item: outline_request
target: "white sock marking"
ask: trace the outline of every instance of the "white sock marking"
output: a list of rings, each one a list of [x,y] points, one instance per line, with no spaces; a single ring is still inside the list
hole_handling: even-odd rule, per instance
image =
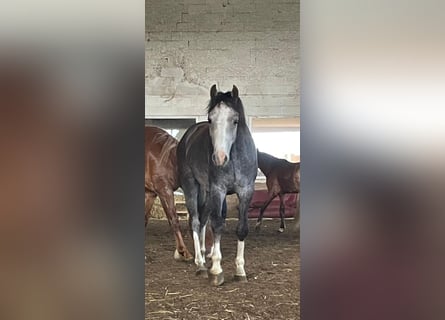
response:
[[[206,225],[202,228],[200,236],[201,244],[201,254],[204,258],[205,255],[206,249],[206,243],[205,239],[206,233]]]
[[[215,275],[222,273],[221,263],[222,255],[220,249],[220,242],[219,240],[215,240],[213,249],[212,260],[212,266],[209,272]]]
[[[174,259],[177,260],[181,260],[182,257],[179,253],[177,249],[175,249],[174,255]]]
[[[200,248],[200,244],[199,237],[197,232],[193,231],[193,235],[195,254],[195,264],[199,267],[204,267],[204,260],[201,254]]]
[[[234,273],[238,276],[245,276],[244,263],[245,263],[244,258],[244,241],[239,241],[238,239],[237,251],[237,255],[235,260],[236,268],[236,273]]]
[[[207,256],[207,258],[211,258],[213,254],[214,249],[214,245],[212,245],[209,253]]]

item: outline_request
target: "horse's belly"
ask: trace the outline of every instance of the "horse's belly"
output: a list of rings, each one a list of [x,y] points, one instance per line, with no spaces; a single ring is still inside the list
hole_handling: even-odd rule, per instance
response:
[[[286,179],[287,180],[282,180],[279,182],[281,189],[282,192],[286,192],[290,193],[294,192],[298,192],[299,190],[298,186],[297,186],[293,180],[294,179],[290,180]]]

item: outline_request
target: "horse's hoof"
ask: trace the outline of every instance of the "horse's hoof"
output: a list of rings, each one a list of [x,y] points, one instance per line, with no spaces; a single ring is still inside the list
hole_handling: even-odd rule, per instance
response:
[[[179,250],[175,250],[174,255],[174,259],[177,261],[181,261],[183,257],[178,251]]]
[[[188,252],[186,251],[181,254],[176,250],[175,249],[174,255],[174,259],[177,261],[189,261],[193,260],[194,257]]]
[[[208,272],[206,268],[204,267],[205,268],[200,268],[196,271],[196,275],[204,278],[208,278]]]
[[[220,273],[216,275],[212,274],[209,271],[208,275],[210,284],[213,286],[219,286],[223,284],[224,282],[224,277],[223,272]]]
[[[235,275],[234,277],[234,281],[238,282],[242,282],[243,283],[247,282],[247,277],[244,275]]]
[[[279,233],[283,233],[284,232],[284,228],[281,228],[281,227],[277,230]]]
[[[192,260],[195,258],[187,251],[184,253],[183,260],[187,262]]]
[[[255,226],[255,230],[258,231],[259,231],[261,227],[261,223],[259,221]]]

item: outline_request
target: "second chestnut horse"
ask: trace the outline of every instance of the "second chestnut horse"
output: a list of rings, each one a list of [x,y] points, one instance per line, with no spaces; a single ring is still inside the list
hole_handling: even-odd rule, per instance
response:
[[[279,196],[280,202],[280,212],[281,224],[278,230],[279,232],[283,232],[285,228],[284,215],[285,208],[284,207],[284,194],[293,193],[297,193],[297,210],[296,214],[299,215],[300,205],[300,163],[291,163],[284,159],[280,159],[263,152],[258,151],[258,167],[263,172],[266,177],[266,181],[268,192],[268,200],[263,205],[260,210],[260,212],[256,226],[257,231],[261,225],[264,212],[269,205],[276,196]]]
[[[179,188],[179,182],[177,169],[176,152],[178,141],[165,131],[159,128],[151,126],[145,126],[145,226],[147,226],[149,215],[157,195],[159,198],[162,206],[168,219],[169,223],[172,228],[176,242],[176,249],[174,255],[175,260],[190,260],[194,258],[187,249],[183,239],[174,200],[174,191]]]

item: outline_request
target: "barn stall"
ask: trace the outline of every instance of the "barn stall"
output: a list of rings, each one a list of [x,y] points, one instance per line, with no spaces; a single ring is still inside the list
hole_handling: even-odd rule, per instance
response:
[[[201,0],[165,1],[146,0],[146,22],[145,123],[163,128],[178,140],[193,123],[207,120],[206,109],[210,87],[215,83],[220,91],[229,91],[233,85],[237,86],[246,111],[248,124],[256,145],[260,150],[293,162],[299,161],[300,105],[299,92],[299,1],[271,1]],[[299,319],[299,276],[300,272],[299,239],[292,214],[287,214],[287,230],[283,234],[276,233],[279,223],[277,198],[265,212],[265,220],[260,231],[254,231],[258,210],[250,210],[249,217],[250,232],[246,240],[245,258],[248,282],[240,284],[232,280],[236,250],[237,196],[231,194],[227,199],[227,220],[222,239],[223,266],[227,280],[222,287],[211,287],[205,280],[195,276],[194,262],[178,262],[173,260],[174,238],[161,206],[156,199],[146,231],[146,319]],[[187,215],[183,193],[180,188],[174,194],[185,244],[193,253],[193,242],[188,228]],[[259,171],[255,186],[255,201],[263,200],[266,187],[264,175]],[[288,206],[292,212],[292,196]]]

